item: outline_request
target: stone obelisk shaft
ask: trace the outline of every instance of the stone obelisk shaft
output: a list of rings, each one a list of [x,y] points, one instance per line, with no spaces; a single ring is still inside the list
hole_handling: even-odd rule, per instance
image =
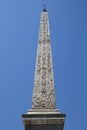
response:
[[[53,72],[52,61],[51,47],[50,42],[50,36],[49,23],[48,14],[46,10],[43,10],[42,14],[41,12],[40,28],[39,37],[38,45],[37,56],[36,63],[35,76],[34,87],[33,94],[32,105],[32,109],[55,109],[56,107],[55,99],[54,82]]]
[[[64,126],[65,116],[65,114],[60,113],[60,111],[56,109],[55,100],[54,83],[53,73],[52,60],[51,50],[50,39],[49,22],[48,18],[48,14],[44,6],[44,9],[42,13],[41,14],[40,29],[39,38],[37,54],[36,64],[35,75],[34,87],[32,103],[32,109],[30,110],[28,110],[27,114],[22,114],[22,119],[24,123],[24,129],[27,130],[63,130]]]

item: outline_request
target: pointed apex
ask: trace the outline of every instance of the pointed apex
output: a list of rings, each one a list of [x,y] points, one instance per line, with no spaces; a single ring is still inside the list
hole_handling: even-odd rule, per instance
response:
[[[46,12],[47,10],[46,9],[46,5],[44,3],[44,6],[43,11]]]

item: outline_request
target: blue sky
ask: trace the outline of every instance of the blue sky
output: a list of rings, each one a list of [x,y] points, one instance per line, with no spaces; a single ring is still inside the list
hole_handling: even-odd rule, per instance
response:
[[[66,118],[64,130],[80,130],[87,129],[87,124],[86,126],[87,121],[86,116],[87,118],[87,1],[85,0],[0,0],[0,129],[3,130],[7,129],[10,130],[24,130],[22,121],[21,114],[27,112],[27,110],[31,108],[32,93],[34,80],[34,76],[36,55],[37,50],[38,38],[40,19],[41,12],[43,8],[45,2],[48,12],[49,16],[51,37],[51,41],[53,60],[53,67],[54,71],[55,83],[56,97],[57,107],[61,112],[66,113]]]

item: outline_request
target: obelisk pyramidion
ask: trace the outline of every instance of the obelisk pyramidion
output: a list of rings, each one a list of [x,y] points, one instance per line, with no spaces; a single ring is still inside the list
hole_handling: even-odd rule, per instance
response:
[[[56,109],[55,93],[54,86],[54,78],[53,74],[52,57],[51,51],[50,38],[50,33],[49,24],[48,13],[44,5],[44,8],[41,14],[40,26],[39,37],[38,43],[37,56],[36,62],[35,75],[34,85],[32,101],[32,109],[27,112],[27,114],[22,114],[22,118],[24,123],[25,130],[59,130],[63,130],[65,118],[65,114],[60,113],[60,111]]]

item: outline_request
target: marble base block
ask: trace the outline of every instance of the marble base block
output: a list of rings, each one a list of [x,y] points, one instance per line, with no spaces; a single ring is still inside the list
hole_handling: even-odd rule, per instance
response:
[[[22,114],[22,118],[24,123],[25,130],[63,130],[65,118],[65,114],[62,114],[58,111],[60,110],[53,109],[55,110],[50,110],[50,112],[47,108],[47,110],[36,110],[36,108],[34,112],[34,110],[27,111],[29,112],[26,114]]]

